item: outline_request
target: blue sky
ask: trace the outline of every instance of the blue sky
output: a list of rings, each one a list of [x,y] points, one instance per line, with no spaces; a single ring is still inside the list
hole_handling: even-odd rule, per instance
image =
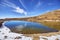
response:
[[[0,19],[5,18],[19,18],[24,17],[37,16],[45,13],[46,12],[52,11],[55,10],[60,9],[60,0],[0,0]]]

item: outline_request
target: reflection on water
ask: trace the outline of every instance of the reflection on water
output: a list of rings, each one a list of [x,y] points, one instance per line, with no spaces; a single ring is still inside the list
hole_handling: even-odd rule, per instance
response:
[[[29,34],[32,33],[39,33],[50,32],[54,32],[59,30],[56,30],[56,29],[45,26],[40,23],[33,22],[21,21],[9,21],[4,24],[4,25],[11,29],[13,32],[22,33],[28,34],[29,32]]]
[[[41,22],[42,24],[48,27],[53,28],[57,30],[60,30],[60,22]]]

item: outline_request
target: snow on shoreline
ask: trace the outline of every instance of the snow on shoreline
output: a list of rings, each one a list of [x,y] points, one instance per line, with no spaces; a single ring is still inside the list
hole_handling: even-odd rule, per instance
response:
[[[11,32],[11,30],[5,26],[4,27],[4,23],[3,23],[1,28],[0,29],[0,40],[33,40],[33,37],[29,37],[25,36],[22,34],[15,33]],[[55,39],[60,40],[60,35],[56,35],[54,36],[48,36],[50,37],[44,36],[39,36],[39,40],[46,40],[44,39],[49,40],[57,40]]]
[[[32,40],[32,37],[28,37],[22,35],[24,34],[20,34],[11,32],[11,30],[2,24],[2,27],[0,29],[0,40]]]

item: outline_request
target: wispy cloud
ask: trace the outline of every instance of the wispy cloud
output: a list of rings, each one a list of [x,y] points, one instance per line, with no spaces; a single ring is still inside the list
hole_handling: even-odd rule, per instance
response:
[[[35,7],[39,7],[41,4],[40,0],[36,5]]]
[[[46,13],[50,12],[52,10],[47,10]]]
[[[17,6],[13,3],[6,0],[5,1],[1,3],[4,5],[12,8],[14,9],[11,11],[16,12],[22,14],[28,15],[27,14],[27,12],[23,9],[18,6]]]
[[[34,8],[35,10],[39,8],[40,7],[42,3],[39,1],[35,6]]]
[[[53,4],[53,6],[57,4],[56,2],[51,2],[47,3],[48,6],[52,6]]]
[[[23,7],[27,10],[27,9],[22,1],[23,0],[19,0],[19,1]]]
[[[58,10],[60,10],[59,8]]]
[[[27,12],[22,9],[18,7],[16,7],[15,10],[12,10],[15,12],[27,15]]]
[[[14,8],[18,7],[13,3],[6,0],[3,0],[5,1],[1,3],[4,5],[12,8]]]

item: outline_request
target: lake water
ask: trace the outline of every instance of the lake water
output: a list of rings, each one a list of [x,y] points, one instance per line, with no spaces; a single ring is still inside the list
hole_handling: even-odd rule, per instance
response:
[[[5,22],[4,25],[9,28],[10,28],[12,32],[21,33],[25,34],[38,33],[43,33],[50,32],[54,32],[59,31],[53,28],[47,27],[49,26],[44,26],[44,25],[40,23],[34,22],[22,21],[7,21],[9,22]]]

